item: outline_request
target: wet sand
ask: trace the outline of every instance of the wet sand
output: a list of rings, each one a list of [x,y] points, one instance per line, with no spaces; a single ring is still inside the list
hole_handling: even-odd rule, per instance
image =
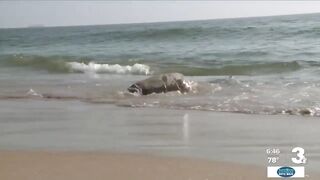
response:
[[[240,165],[229,163],[215,162],[200,160],[177,158],[156,157],[156,156],[134,154],[104,153],[98,152],[94,153],[90,152],[41,152],[19,151],[0,151],[0,179],[7,180],[15,180],[19,179],[30,180],[60,180],[64,179],[69,180],[107,179],[118,180],[147,180],[151,179],[156,180],[210,180],[214,179],[229,180],[247,180],[266,179],[266,173],[264,168],[244,165]]]
[[[306,166],[306,174],[311,178],[319,177],[320,155],[320,139],[318,131],[320,122],[317,117],[280,115],[252,115],[244,114],[150,108],[130,108],[107,104],[97,104],[87,103],[71,100],[36,100],[16,99],[18,100],[0,100],[0,159],[1,169],[6,171],[0,175],[9,177],[0,179],[8,179],[16,175],[22,177],[34,175],[41,179],[45,176],[58,179],[64,175],[72,177],[86,179],[90,176],[99,177],[109,177],[105,174],[112,174],[113,179],[143,178],[148,180],[151,175],[163,179],[188,179],[188,175],[194,179],[203,179],[215,177],[223,177],[213,179],[234,179],[238,173],[248,179],[263,179],[266,175],[265,168],[269,166],[266,152],[266,148],[277,148],[281,149],[280,159],[277,165],[294,166],[290,158],[297,156],[291,152],[293,147],[299,146],[304,148],[308,159]]]

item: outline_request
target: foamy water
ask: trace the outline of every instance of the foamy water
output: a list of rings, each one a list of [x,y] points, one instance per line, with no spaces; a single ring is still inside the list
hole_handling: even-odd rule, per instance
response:
[[[69,62],[68,65],[70,65],[71,71],[78,72],[82,72],[101,73],[105,73],[124,74],[131,74],[148,75],[152,72],[150,72],[150,67],[146,65],[142,64],[135,64],[131,66],[127,65],[126,66],[122,66],[118,64],[99,64],[91,62],[88,63],[88,64],[76,62]]]

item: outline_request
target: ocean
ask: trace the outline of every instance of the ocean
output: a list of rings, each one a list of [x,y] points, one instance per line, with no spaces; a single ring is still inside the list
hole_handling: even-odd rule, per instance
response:
[[[157,108],[175,109],[269,115],[281,114],[312,116],[320,116],[320,14],[300,15],[230,19],[176,22],[88,26],[0,29],[0,100],[11,101],[22,101],[27,100],[44,101],[55,100],[63,102],[68,101],[79,101],[90,104],[110,104],[123,107]],[[153,94],[146,96],[139,96],[128,93],[126,89],[132,84],[149,76],[169,72],[179,72],[184,74],[186,79],[192,84],[192,91],[185,94],[174,92],[163,94]]]

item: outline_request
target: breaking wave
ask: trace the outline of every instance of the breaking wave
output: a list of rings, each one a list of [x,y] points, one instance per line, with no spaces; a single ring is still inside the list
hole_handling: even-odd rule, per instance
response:
[[[10,67],[18,67],[35,69],[40,70],[45,70],[49,72],[58,73],[88,73],[86,72],[96,73],[122,74],[124,74],[148,75],[152,73],[149,66],[144,64],[140,64],[138,63],[131,65],[110,64],[104,63],[97,63],[86,60],[80,60],[81,62],[74,61],[75,58],[54,56],[50,57],[39,56],[27,55],[9,55],[1,58],[0,62],[3,66]]]
[[[149,66],[142,64],[135,64],[131,66],[130,65],[122,66],[118,64],[114,64],[108,65],[110,64],[99,64],[91,62],[87,64],[85,63],[73,62],[69,62],[67,63],[70,67],[71,71],[76,72],[85,72],[104,73],[123,74],[131,74],[148,75],[151,73],[150,68]]]
[[[316,67],[320,67],[320,63],[312,61],[304,61],[274,62],[267,62],[263,63],[259,62],[252,62],[249,64],[245,63],[241,64],[232,61],[224,64],[206,65],[205,63],[201,62],[197,65],[185,63],[175,63],[163,64],[151,61],[151,60],[130,61],[129,59],[119,63],[119,64],[113,61],[102,60],[59,56],[49,56],[27,55],[8,55],[0,57],[0,63],[2,67],[18,67],[26,69],[47,71],[53,73],[79,73],[122,74],[145,75],[174,72],[178,72],[188,76],[201,76],[246,75],[263,75],[295,72],[305,68]]]

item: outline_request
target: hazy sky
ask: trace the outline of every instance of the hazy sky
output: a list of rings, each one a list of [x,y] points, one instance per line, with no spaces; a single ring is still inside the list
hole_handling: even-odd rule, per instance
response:
[[[86,25],[99,24],[129,23],[146,22],[171,21],[206,19],[241,17],[260,16],[307,13],[320,12],[320,1],[0,1],[0,27],[22,27],[40,24],[48,26]]]

